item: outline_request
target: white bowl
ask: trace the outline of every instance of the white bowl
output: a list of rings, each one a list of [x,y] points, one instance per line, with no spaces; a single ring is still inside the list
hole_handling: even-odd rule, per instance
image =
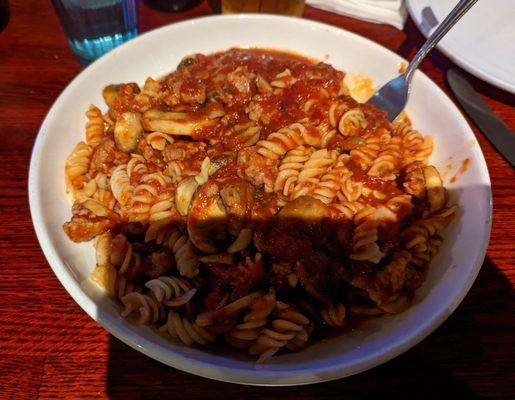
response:
[[[201,18],[167,26],[143,35],[114,50],[87,68],[70,83],[51,108],[39,132],[32,155],[29,179],[29,196],[33,223],[43,251],[56,276],[78,304],[94,319],[119,339],[145,354],[173,367],[205,377],[237,383],[268,385],[286,385],[316,383],[355,374],[378,365],[402,353],[423,339],[443,322],[459,304],[473,283],[485,256],[491,225],[491,192],[489,176],[483,155],[470,127],[452,102],[428,77],[418,71],[415,76],[408,111],[415,126],[436,139],[436,147],[432,161],[445,175],[451,203],[460,204],[459,216],[444,233],[444,244],[438,256],[433,260],[428,277],[422,288],[417,291],[413,306],[403,314],[373,319],[341,335],[313,344],[300,352],[275,356],[269,364],[256,366],[248,357],[223,354],[210,349],[188,348],[159,336],[149,327],[132,325],[119,316],[119,306],[87,279],[95,264],[92,243],[77,244],[70,242],[60,227],[71,215],[71,205],[65,193],[64,176],[64,160],[77,142],[83,138],[84,113],[90,103],[102,105],[101,88],[110,83],[135,81],[142,84],[147,76],[159,76],[174,69],[183,56],[197,52],[208,53],[236,46],[264,47],[289,50],[329,62],[339,69],[367,74],[380,85],[396,75],[402,59],[390,51],[364,38],[343,30],[306,20],[264,15],[239,15]],[[448,181],[466,157],[471,160],[467,170],[453,184]]]

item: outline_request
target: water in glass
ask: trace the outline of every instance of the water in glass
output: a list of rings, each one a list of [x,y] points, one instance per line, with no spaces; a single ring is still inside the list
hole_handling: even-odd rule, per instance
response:
[[[136,5],[136,0],[52,0],[55,8],[72,49],[82,64],[87,64],[126,41],[138,35],[138,19]]]

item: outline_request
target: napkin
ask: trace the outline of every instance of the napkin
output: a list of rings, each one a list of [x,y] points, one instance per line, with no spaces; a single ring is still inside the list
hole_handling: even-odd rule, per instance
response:
[[[402,30],[407,16],[406,8],[403,0],[307,0],[307,4],[317,8],[352,17],[371,22],[377,23],[388,24]]]

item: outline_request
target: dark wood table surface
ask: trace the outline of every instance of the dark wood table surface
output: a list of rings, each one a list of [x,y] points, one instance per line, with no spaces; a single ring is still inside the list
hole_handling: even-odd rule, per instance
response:
[[[494,218],[490,244],[483,267],[472,289],[455,313],[427,339],[396,359],[365,373],[324,384],[285,388],[263,388],[239,386],[200,378],[168,367],[143,355],[115,339],[84,313],[59,283],[45,259],[34,234],[28,208],[27,181],[30,154],[39,126],[56,97],[81,70],[74,58],[49,0],[11,0],[9,21],[0,33],[0,398],[24,399],[49,398],[227,398],[362,398],[393,395],[402,398],[515,398],[515,229],[515,172],[474,126],[474,131],[484,152],[492,179],[494,203]],[[425,40],[412,21],[408,21],[403,31],[387,26],[362,22],[307,7],[303,17],[342,27],[369,38],[405,57],[411,57]],[[496,113],[515,130],[515,97],[470,76],[470,81]],[[210,14],[212,10],[204,3],[189,11],[177,14],[160,12],[140,3],[140,27],[143,32],[175,21]],[[421,69],[452,97],[445,79],[445,71],[454,64],[436,50],[422,65]]]

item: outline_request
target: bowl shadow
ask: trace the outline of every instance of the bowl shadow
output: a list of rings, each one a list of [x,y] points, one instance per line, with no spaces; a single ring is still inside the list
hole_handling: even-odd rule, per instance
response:
[[[514,289],[500,269],[487,257],[475,283],[464,301],[452,316],[430,336],[406,353],[376,368],[360,374],[322,384],[292,387],[252,387],[215,381],[188,374],[162,364],[139,353],[110,335],[106,390],[110,398],[216,398],[230,396],[236,398],[281,398],[294,399],[328,398],[355,399],[368,398],[378,393],[386,397],[427,399],[446,398],[474,399],[510,396],[515,392],[515,373],[513,368],[506,368],[507,355],[503,354],[503,346],[499,346],[499,341],[514,345],[511,333],[515,324],[512,317],[515,306]],[[491,313],[495,309],[495,318]]]
[[[400,398],[446,398],[450,396],[457,398],[479,398],[493,393],[509,393],[510,388],[515,391],[515,371],[504,368],[506,357],[497,345],[499,341],[513,344],[513,337],[509,335],[515,324],[511,317],[515,308],[514,290],[502,270],[487,257],[473,286],[463,302],[448,320],[430,336],[402,355],[382,365],[363,373],[323,384],[292,387],[251,387],[215,381],[185,373],[162,364],[134,350],[110,335],[107,375],[107,392],[112,399],[125,397],[152,398],[166,396],[175,397],[212,398],[229,395],[241,398],[281,397],[306,399],[313,398],[366,398],[375,393]],[[492,385],[492,376],[505,377],[505,385]],[[450,234],[460,230],[459,216],[451,228]],[[462,189],[451,189],[452,198],[463,196]],[[491,313],[495,309],[495,319]]]

